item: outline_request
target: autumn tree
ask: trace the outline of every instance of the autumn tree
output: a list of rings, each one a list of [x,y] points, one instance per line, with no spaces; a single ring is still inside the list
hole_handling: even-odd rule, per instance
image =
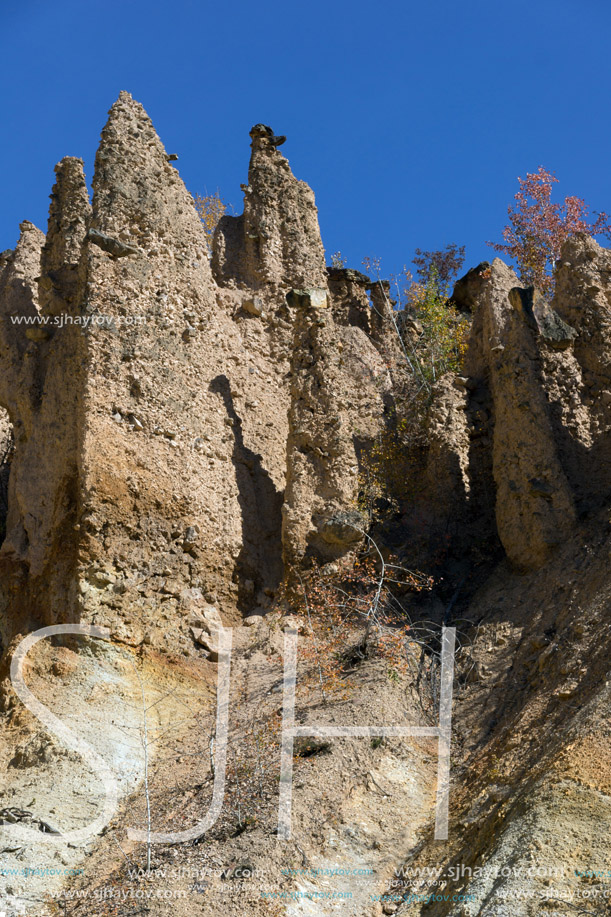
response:
[[[442,249],[430,251],[423,251],[417,247],[412,261],[416,268],[416,276],[421,284],[426,285],[434,277],[437,289],[447,292],[452,281],[458,274],[464,262],[465,254],[465,246],[459,246],[455,243],[449,243]]]
[[[509,224],[503,230],[504,243],[487,242],[498,252],[508,255],[516,261],[522,284],[536,286],[549,295],[553,292],[553,269],[565,241],[576,233],[583,232],[593,235],[601,234],[611,239],[611,224],[605,212],[596,213],[593,222],[588,216],[588,208],[583,200],[574,196],[566,197],[562,203],[553,203],[551,199],[553,185],[559,181],[554,174],[540,166],[536,173],[527,173],[526,179],[518,178],[519,189],[515,196],[515,204],[508,207]]]
[[[452,283],[464,263],[465,247],[452,243],[439,250],[427,251],[416,249],[413,259],[415,275],[405,267],[401,274],[392,278],[395,300],[384,294],[386,316],[393,326],[400,343],[400,366],[390,367],[396,372],[407,372],[408,377],[415,382],[418,390],[430,395],[433,386],[446,372],[459,370],[466,345],[468,323],[449,300]],[[380,278],[379,261],[367,258],[362,262],[366,269]]]
[[[198,193],[194,198],[196,209],[203,224],[209,251],[211,251],[214,234],[218,222],[225,213],[227,209],[227,204],[222,200],[218,191],[213,194],[199,195]]]

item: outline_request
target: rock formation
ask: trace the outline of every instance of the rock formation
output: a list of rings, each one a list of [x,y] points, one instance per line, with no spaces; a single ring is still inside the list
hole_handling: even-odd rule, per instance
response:
[[[589,236],[582,234],[566,241],[558,267],[555,295],[552,305],[555,312],[573,331],[570,342],[565,346],[547,348],[544,371],[555,434],[559,441],[566,471],[580,511],[594,511],[605,498],[611,484],[611,460],[609,431],[611,423],[611,312],[609,290],[611,275],[611,256],[609,250],[602,248]]]
[[[24,221],[16,249],[0,254],[0,441],[7,444],[0,472],[0,612],[2,716],[15,710],[6,674],[17,638],[44,624],[77,621],[108,626],[118,669],[136,646],[155,677],[177,664],[207,667],[218,661],[220,624],[249,624],[235,630],[247,714],[254,718],[264,697],[270,718],[278,713],[270,659],[279,660],[281,636],[265,622],[283,583],[312,563],[347,569],[368,528],[361,492],[363,458],[396,421],[397,381],[411,367],[401,336],[423,332],[412,316],[394,312],[388,284],[347,268],[326,268],[313,192],[295,177],[279,148],[286,140],[261,123],[254,125],[243,215],[222,217],[210,252],[194,203],[141,105],[122,92],[101,135],[90,202],[81,160],[67,157],[57,167],[46,234]],[[432,386],[410,500],[393,517],[393,540],[380,544],[380,557],[396,551],[440,575],[440,588],[422,614],[426,630],[449,620],[464,582],[458,618],[471,641],[457,653],[457,712],[461,738],[452,824],[455,840],[446,860],[531,862],[535,843],[554,851],[543,811],[548,803],[567,837],[578,800],[588,803],[574,835],[587,855],[607,855],[596,820],[599,806],[608,804],[608,775],[596,773],[591,761],[609,759],[603,726],[608,714],[608,649],[599,635],[609,601],[609,495],[611,483],[611,253],[583,234],[567,241],[557,268],[554,299],[548,302],[499,260],[474,267],[456,286],[452,299],[470,320],[469,345],[461,375],[448,373]],[[413,778],[413,759],[406,765],[394,743],[367,746],[367,773],[360,773],[357,754],[329,755],[330,786],[344,790],[349,769],[355,775],[345,811],[369,813],[361,833],[318,825],[336,862],[338,851],[373,858],[385,869],[408,849],[426,865],[439,850],[391,821]],[[386,662],[374,692],[363,683],[355,701],[332,714],[331,722],[367,722],[387,709],[421,721],[423,670],[435,686],[434,640],[408,647],[417,657],[413,698],[390,679]],[[454,917],[484,913],[493,892],[483,881],[472,884],[474,906],[411,902],[411,914]],[[9,757],[22,770],[45,758],[36,742]],[[62,646],[52,672],[68,679],[77,654]],[[377,760],[398,794],[385,794],[371,770]],[[312,800],[300,799],[303,834],[312,823]],[[362,893],[362,914],[380,915],[383,906]],[[242,825],[223,839],[240,851]],[[310,625],[288,615],[283,626],[296,622],[304,641]],[[259,833],[260,850],[277,839],[267,828]],[[368,644],[350,648],[359,666],[369,650]],[[201,667],[185,675],[191,695]],[[410,606],[417,632],[421,595]],[[382,849],[390,830],[398,849]],[[429,750],[417,766],[428,775]],[[541,760],[540,735],[551,751]],[[561,742],[570,729],[578,745]]]
[[[251,131],[252,150],[248,174],[248,184],[244,188],[244,214],[238,217],[225,216],[221,219],[214,240],[212,267],[218,282],[224,285],[233,284],[255,290],[264,289],[273,292],[291,287],[326,287],[326,268],[313,192],[305,183],[295,179],[286,158],[278,151],[264,125],[255,125]]]
[[[498,537],[510,561],[520,570],[537,569],[572,532],[579,516],[596,510],[606,498],[609,462],[607,457],[609,420],[608,376],[605,368],[609,306],[603,293],[609,253],[585,235],[567,242],[559,268],[555,299],[551,305],[534,289],[521,289],[514,273],[499,260],[477,266],[456,284],[452,300],[473,315],[463,377],[442,379],[434,394],[428,420],[428,446],[420,492],[405,526],[413,535],[414,525],[427,528],[439,538],[442,532],[457,534],[463,540]]]
[[[384,393],[390,391],[390,379],[380,355],[358,324],[337,324],[325,299],[305,291],[290,295],[295,311],[293,348],[291,400],[287,449],[288,474],[283,511],[283,537],[285,561],[288,567],[299,565],[308,557],[323,561],[335,560],[362,541],[367,522],[358,510],[359,482],[358,446],[376,439],[384,412]],[[340,300],[341,318],[345,320],[344,301]],[[359,322],[360,312],[353,317]]]
[[[269,128],[255,125],[243,215],[221,219],[209,263],[204,233],[192,201],[141,106],[123,92],[110,113],[96,158],[91,206],[80,160],[68,157],[58,165],[46,237],[26,222],[16,251],[3,254],[1,279],[3,388],[0,394],[15,434],[6,536],[0,555],[6,584],[3,636],[35,623],[74,619],[109,622],[120,640],[189,647],[189,619],[202,601],[218,603],[226,616],[268,606],[286,564],[338,556],[358,543],[359,454],[380,432],[392,393],[385,365],[398,365],[403,357],[391,316],[388,290],[356,271],[325,268],[313,193],[294,177]],[[474,314],[466,383],[444,382],[435,399],[430,421],[429,454],[420,495],[437,531],[481,515],[493,489],[498,534],[510,560],[522,569],[540,565],[571,531],[578,513],[594,506],[609,484],[608,427],[611,398],[608,371],[608,255],[585,237],[566,244],[553,309],[524,290],[502,262],[479,266],[457,285],[453,298]]]
[[[203,229],[192,201],[141,106],[123,92],[109,114],[97,155],[90,206],[80,160],[67,158],[58,165],[46,237],[27,223],[16,251],[3,255],[2,290],[3,401],[15,430],[16,449],[12,467],[7,535],[0,556],[10,590],[2,626],[5,641],[25,626],[74,619],[110,624],[116,638],[136,645],[144,639],[160,646],[189,649],[189,622],[203,601],[219,604],[225,617],[267,606],[282,577],[281,512],[285,482],[289,408],[296,383],[291,374],[295,311],[286,300],[295,289],[316,290],[328,301],[327,275],[312,191],[293,177],[287,162],[262,126],[255,126],[243,217],[225,217],[217,231],[211,271]],[[365,349],[359,393],[376,392],[373,377],[380,373],[374,346],[343,316],[346,355],[334,372],[333,392],[351,388],[351,351]],[[358,434],[354,411],[346,422],[351,478],[340,486],[334,505],[339,512],[344,496],[352,508],[357,488],[353,437]],[[381,420],[382,408],[374,396],[363,424],[368,436]],[[325,378],[327,355],[324,344],[310,359]],[[14,317],[32,318],[30,325],[12,323]]]
[[[496,259],[484,284],[480,304],[482,315],[480,351],[484,354],[484,365],[478,369],[487,376],[493,407],[492,465],[496,489],[496,518],[499,537],[510,559],[518,566],[524,568],[540,565],[547,557],[551,548],[567,536],[576,520],[574,502],[556,449],[545,391],[542,385],[536,323],[523,307],[516,276],[500,260]]]

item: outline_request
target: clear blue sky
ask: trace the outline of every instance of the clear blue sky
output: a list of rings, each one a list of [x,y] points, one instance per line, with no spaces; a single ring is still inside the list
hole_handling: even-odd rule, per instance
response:
[[[514,0],[510,3],[445,0],[435,2],[334,0],[301,2],[223,0],[2,0],[0,15],[0,65],[2,73],[0,250],[15,246],[19,221],[26,218],[45,228],[54,164],[64,155],[82,156],[90,180],[95,150],[108,108],[123,88],[144,104],[169,152],[179,153],[179,171],[191,192],[217,190],[241,212],[240,182],[246,181],[251,124],[262,121],[289,137],[283,149],[295,173],[315,189],[326,253],[340,249],[355,268],[365,255],[380,256],[385,274],[400,270],[417,248],[432,249],[453,241],[467,246],[467,267],[491,255],[484,241],[499,238],[518,177],[543,165],[559,175],[559,193],[582,196],[593,209],[611,211],[609,42],[611,37],[611,4],[606,0]]]

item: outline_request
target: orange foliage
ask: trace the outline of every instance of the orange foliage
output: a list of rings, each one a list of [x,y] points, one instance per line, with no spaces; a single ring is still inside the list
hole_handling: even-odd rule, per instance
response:
[[[211,250],[215,230],[220,219],[225,213],[227,209],[226,203],[222,200],[218,191],[210,195],[196,195],[194,198],[196,208],[203,225],[209,250]]]

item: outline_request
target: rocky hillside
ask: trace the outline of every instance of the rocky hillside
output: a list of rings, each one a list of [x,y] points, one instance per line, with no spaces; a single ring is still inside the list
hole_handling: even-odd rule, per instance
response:
[[[473,268],[457,285],[452,299],[471,327],[462,370],[439,379],[429,401],[409,497],[381,523],[363,503],[363,482],[371,455],[397,421],[404,351],[386,285],[351,269],[326,267],[313,192],[294,176],[271,128],[254,125],[243,215],[222,217],[210,251],[194,202],[141,105],[122,92],[101,134],[90,200],[81,160],[68,157],[57,165],[46,234],[24,221],[16,249],[0,254],[0,401],[5,452],[1,472],[0,620],[4,788],[0,797],[1,909],[12,915],[113,914],[404,914],[464,917],[607,912],[606,836],[609,823],[608,630],[611,466],[611,253],[583,234],[568,240],[557,267],[554,300],[520,287],[514,272],[499,260]],[[284,635],[294,625],[307,651],[297,670],[307,689],[296,698],[299,724],[434,725],[438,713],[439,645],[443,626],[457,627],[448,840],[433,838],[437,739],[340,738],[296,749],[292,838],[282,842],[276,831]],[[10,658],[26,634],[56,623],[108,628],[107,639],[58,637],[33,649],[25,679],[49,708],[70,721],[118,774],[120,809],[101,837],[76,845],[62,837],[91,820],[100,789],[82,756],[59,745],[22,705],[9,679]],[[325,688],[326,663],[304,582],[317,571],[345,595],[359,595],[362,555],[367,554],[392,609],[410,628],[398,670],[375,648],[394,623],[361,613],[346,633],[337,685]],[[234,631],[227,810],[196,842],[147,846],[125,837],[125,828],[154,814],[158,831],[196,824],[210,804],[215,773],[214,686],[222,663],[222,628]],[[53,825],[55,842],[18,841],[10,830],[18,822]],[[388,574],[396,558],[429,585],[411,590]]]

